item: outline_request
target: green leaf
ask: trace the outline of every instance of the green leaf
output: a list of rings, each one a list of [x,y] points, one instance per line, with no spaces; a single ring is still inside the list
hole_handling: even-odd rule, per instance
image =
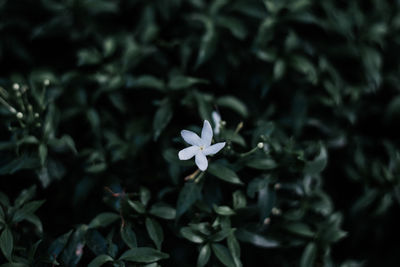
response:
[[[211,254],[211,249],[209,244],[205,244],[200,250],[197,261],[197,267],[201,267],[206,266],[210,258]]]
[[[231,228],[227,228],[219,231],[208,238],[210,240],[213,242],[219,242],[225,239],[232,231],[232,229]]]
[[[161,90],[165,89],[165,85],[164,82],[156,77],[149,75],[144,75],[136,78],[133,78],[127,85],[127,87],[140,88],[150,88],[154,89]]]
[[[17,207],[18,208],[31,199],[32,199],[36,192],[36,186],[31,186],[30,188],[26,189],[23,190],[19,195],[14,202],[15,207]]]
[[[40,163],[37,157],[32,157],[25,154],[21,155],[23,156],[17,157],[13,160],[7,163],[0,167],[0,175],[11,174],[13,174],[17,172],[17,171],[29,169],[34,169],[40,166]]]
[[[26,214],[24,218],[24,220],[25,220],[31,223],[36,226],[36,227],[39,232],[43,232],[43,228],[42,223],[39,218],[39,217],[33,214]]]
[[[235,172],[228,168],[223,165],[216,163],[211,163],[208,168],[208,172],[220,179],[233,184],[243,184],[243,183],[240,179]]]
[[[233,207],[236,211],[238,209],[245,208],[247,205],[247,201],[246,197],[242,191],[238,190],[232,194],[233,198]]]
[[[269,217],[271,211],[275,205],[276,198],[276,194],[275,190],[271,189],[268,183],[265,186],[258,191],[258,200],[257,204],[259,210],[260,222],[263,223],[265,219]]]
[[[228,236],[227,242],[229,250],[232,256],[235,263],[236,267],[241,267],[242,265],[240,258],[241,253],[240,249],[240,245],[235,236],[232,230]]]
[[[144,205],[141,202],[137,201],[128,200],[127,202],[129,206],[133,208],[134,210],[140,214],[141,214],[145,213],[146,209]]]
[[[308,225],[305,224],[300,222],[296,222],[298,223],[288,223],[283,226],[286,230],[292,233],[302,236],[311,238],[315,236],[315,234]]]
[[[216,213],[220,215],[226,216],[230,216],[235,214],[234,209],[233,211],[230,207],[226,206],[219,206],[213,205],[213,208]]]
[[[235,267],[235,264],[230,254],[228,249],[224,246],[219,244],[212,244],[212,249],[215,255],[221,263],[228,267]]]
[[[153,241],[158,249],[160,250],[164,237],[163,231],[162,228],[159,223],[155,220],[148,217],[147,217],[145,221],[146,228],[148,233],[150,237]]]
[[[149,213],[160,218],[166,219],[169,220],[175,219],[176,215],[176,210],[172,207],[166,204],[161,203],[157,203],[150,207]]]
[[[12,253],[14,244],[13,237],[13,236],[9,228],[7,227],[6,227],[0,236],[0,248],[3,254],[7,259],[8,261],[12,262]]]
[[[209,82],[206,80],[193,77],[178,75],[171,77],[168,83],[168,87],[172,90],[179,90],[189,88],[197,84],[206,84]]]
[[[166,259],[169,258],[169,255],[149,247],[142,247],[138,248],[134,248],[127,251],[123,253],[119,259],[129,261],[143,263],[149,263],[157,261],[162,259]]]
[[[150,190],[145,187],[140,187],[139,193],[140,197],[140,199],[141,203],[145,206],[147,206],[148,203],[151,197],[151,193]]]
[[[95,258],[89,263],[88,267],[96,267],[101,266],[107,262],[109,262],[113,261],[113,258],[108,255],[103,255],[105,254],[101,255],[100,255]]]
[[[236,231],[236,235],[238,239],[244,242],[250,243],[256,246],[264,248],[275,248],[280,247],[280,243],[276,240],[272,239],[270,239],[262,235],[255,233],[249,231],[244,229],[239,229]]]
[[[40,200],[38,201],[34,201],[26,203],[21,209],[17,210],[12,219],[15,223],[19,222],[25,219],[30,215],[34,214],[37,209],[45,202],[44,200]]]
[[[40,144],[38,148],[38,152],[40,160],[41,165],[44,166],[45,162],[47,158],[47,147],[44,143]]]
[[[127,224],[122,227],[121,228],[121,236],[123,240],[128,246],[128,247],[132,249],[137,247],[137,242],[136,235],[132,229],[131,225],[129,224]]]
[[[200,233],[189,227],[185,227],[181,228],[180,232],[184,238],[188,239],[190,241],[195,243],[199,243],[199,244],[204,242],[205,240],[204,236]]]
[[[228,29],[231,33],[234,36],[238,39],[243,40],[247,35],[247,30],[242,21],[235,18],[234,17],[218,16],[218,24]]]
[[[202,37],[200,45],[196,63],[196,68],[203,64],[211,58],[215,52],[217,40],[217,35],[215,30],[215,26],[212,20],[206,17],[201,17],[198,19],[203,22],[206,29],[205,32]]]
[[[264,158],[252,158],[254,159],[250,159],[247,163],[246,161],[246,166],[248,166],[248,167],[260,170],[268,170],[276,168],[278,166],[276,162],[272,159]]]
[[[29,265],[23,263],[9,262],[11,263],[7,263],[0,265],[0,267],[28,267]]]
[[[321,146],[319,154],[313,160],[306,163],[304,170],[305,173],[313,175],[313,174],[317,174],[323,171],[325,168],[327,164],[327,151],[325,147],[323,146]]]
[[[305,248],[302,255],[300,263],[300,267],[310,267],[314,266],[314,263],[316,258],[317,248],[315,244],[316,243],[310,242]]]
[[[248,115],[248,111],[246,105],[234,96],[222,96],[217,99],[217,105],[229,108],[233,110],[243,117],[246,118]]]
[[[191,182],[187,182],[181,190],[178,197],[177,204],[176,213],[176,217],[177,219],[187,211],[195,202],[201,198],[201,191],[200,187],[197,183]]]
[[[171,104],[168,99],[169,98],[165,98],[161,103],[159,108],[157,110],[154,117],[153,124],[154,140],[156,141],[157,140],[164,129],[168,124],[169,123],[173,116],[173,112]]]
[[[88,227],[91,228],[106,227],[120,218],[120,217],[118,214],[109,212],[105,212],[96,216],[90,223]]]
[[[274,79],[276,80],[280,80],[283,76],[284,75],[286,66],[284,61],[280,59],[274,64],[273,75],[274,73]]]

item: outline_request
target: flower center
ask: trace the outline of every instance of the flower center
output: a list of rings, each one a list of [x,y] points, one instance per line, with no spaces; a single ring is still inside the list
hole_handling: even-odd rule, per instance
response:
[[[200,150],[204,150],[204,146],[200,146]]]

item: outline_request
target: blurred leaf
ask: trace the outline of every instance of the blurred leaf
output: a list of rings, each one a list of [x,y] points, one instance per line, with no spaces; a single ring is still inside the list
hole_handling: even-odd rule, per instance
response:
[[[235,264],[230,254],[228,249],[224,246],[219,244],[212,244],[211,246],[214,253],[221,263],[222,263],[226,266],[231,267],[235,267]]]
[[[232,194],[233,198],[233,207],[236,211],[238,209],[245,208],[247,206],[247,202],[246,197],[242,192],[243,191],[237,190]]]
[[[137,242],[136,235],[132,229],[130,225],[131,224],[127,224],[122,227],[121,228],[121,236],[124,241],[128,246],[128,247],[132,249],[137,247]]]
[[[158,249],[160,250],[164,237],[163,231],[159,223],[155,220],[148,217],[147,217],[145,221],[146,228],[148,233],[150,237],[153,241]]]
[[[170,103],[166,97],[161,103],[160,107],[157,110],[154,117],[153,124],[154,140],[157,140],[161,133],[168,124],[172,118],[173,114],[172,107]]]
[[[286,230],[292,233],[302,236],[312,238],[316,235],[315,234],[308,225],[298,222],[294,222],[292,223],[288,223],[282,226],[286,229]]]
[[[134,262],[145,263],[149,263],[163,259],[169,258],[168,254],[159,251],[152,248],[146,247],[139,247],[141,248],[137,248],[131,249],[125,252],[121,255],[119,259]]]
[[[325,168],[327,164],[327,152],[325,147],[321,146],[320,150],[319,155],[314,158],[313,160],[306,163],[304,170],[305,173],[313,175],[322,172]]]
[[[201,190],[198,184],[191,182],[187,182],[181,190],[179,194],[177,202],[176,215],[176,219],[179,219],[195,202],[201,198]]]
[[[302,255],[300,265],[302,267],[310,267],[314,266],[314,264],[316,257],[317,249],[316,245],[312,242],[305,247],[305,248]]]
[[[160,218],[166,219],[169,220],[175,219],[176,214],[176,210],[168,205],[161,203],[156,203],[150,208],[149,213]]]
[[[266,238],[265,236],[242,229],[239,229],[236,231],[236,235],[238,239],[244,242],[250,243],[256,246],[263,248],[276,248],[281,246],[279,242],[277,240]]]
[[[211,163],[208,168],[208,172],[220,179],[233,184],[243,184],[243,183],[240,179],[235,172],[228,168],[220,164],[216,163]]]
[[[20,157],[16,158],[15,159],[0,167],[0,175],[13,174],[18,171],[23,170],[29,169],[33,169],[37,168],[40,164],[39,160],[37,158],[26,155],[28,154],[24,154]]]
[[[88,226],[89,228],[93,228],[106,227],[110,224],[114,222],[120,218],[121,217],[117,214],[108,212],[105,212],[98,215],[92,220]]]
[[[175,75],[171,77],[168,83],[168,88],[170,88],[172,90],[179,90],[189,88],[197,84],[206,84],[209,82],[206,80],[193,77],[177,75]]]
[[[228,236],[227,242],[230,253],[232,256],[236,267],[241,267],[242,265],[242,263],[240,259],[241,257],[240,245],[235,236],[232,231]]]
[[[34,201],[24,204],[22,208],[16,211],[15,215],[14,213],[13,221],[16,223],[21,221],[25,219],[30,215],[31,215],[36,212],[36,210],[46,201],[42,200],[39,200],[41,201]]]
[[[10,229],[7,226],[2,232],[0,236],[0,247],[3,254],[7,259],[8,261],[12,262],[12,255],[14,244],[13,236]]]
[[[246,162],[246,166],[248,166],[248,167],[260,170],[268,170],[276,168],[278,165],[273,159],[265,158],[251,158]]]
[[[229,108],[233,110],[243,117],[245,118],[247,117],[249,113],[247,108],[245,104],[237,98],[233,96],[228,96],[223,96],[218,98],[216,103],[220,106]]]
[[[213,205],[213,208],[216,213],[220,215],[226,216],[230,216],[235,214],[235,213],[230,207],[226,206],[219,206]]]
[[[89,263],[88,267],[96,267],[101,266],[107,262],[109,262],[113,261],[112,257],[111,257],[107,255],[100,255],[95,258]]]
[[[202,234],[197,232],[191,228],[189,227],[184,227],[182,228],[181,228],[180,232],[182,236],[192,242],[197,243],[202,243],[206,240],[205,239]]]
[[[211,249],[209,244],[205,244],[200,250],[197,261],[197,267],[201,267],[206,266],[210,258],[211,254]]]

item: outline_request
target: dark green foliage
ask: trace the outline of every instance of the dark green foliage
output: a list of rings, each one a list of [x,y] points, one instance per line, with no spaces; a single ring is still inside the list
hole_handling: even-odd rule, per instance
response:
[[[337,1],[331,0],[161,0],[151,1],[129,0],[54,0],[22,1],[0,0],[0,266],[233,266],[397,266],[400,260],[396,245],[399,234],[400,162],[397,122],[400,117],[399,83],[400,3],[396,1],[366,0]],[[227,142],[223,150],[209,158],[208,170],[199,172],[193,160],[180,161],[177,152],[187,146],[179,134],[184,129],[200,133],[205,118],[215,127],[213,142]],[[218,111],[222,119],[220,123],[213,121],[213,111]]]

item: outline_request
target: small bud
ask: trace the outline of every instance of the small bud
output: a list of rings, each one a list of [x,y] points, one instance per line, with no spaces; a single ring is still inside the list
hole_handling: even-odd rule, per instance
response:
[[[220,122],[221,126],[225,126],[226,125],[226,121],[221,120],[223,121]]]
[[[19,84],[15,83],[13,85],[13,89],[17,91],[17,89],[18,91],[20,87]]]
[[[260,142],[257,144],[257,146],[260,150],[261,149],[264,147],[264,143]]]
[[[45,79],[43,83],[44,83],[45,86],[49,86],[50,84],[50,80],[49,79]]]
[[[17,92],[16,95],[16,97],[20,98],[21,97],[21,93],[19,92]]]
[[[270,224],[271,220],[268,216],[267,219],[266,217],[263,223],[265,224],[263,225],[267,225]]]
[[[33,106],[29,104],[28,106],[28,110],[31,111],[33,110]]]
[[[38,113],[34,113],[34,117],[37,118],[39,118],[39,114]]]
[[[280,215],[281,214],[281,210],[275,207],[274,208],[273,207],[271,211],[273,215]]]
[[[281,184],[279,183],[278,183],[274,185],[274,189],[277,190],[279,190],[281,188]]]
[[[14,114],[16,114],[16,112],[17,112],[15,108],[11,107],[9,107],[9,111]]]
[[[22,119],[23,117],[23,113],[19,112],[16,114],[16,116],[18,119]]]

